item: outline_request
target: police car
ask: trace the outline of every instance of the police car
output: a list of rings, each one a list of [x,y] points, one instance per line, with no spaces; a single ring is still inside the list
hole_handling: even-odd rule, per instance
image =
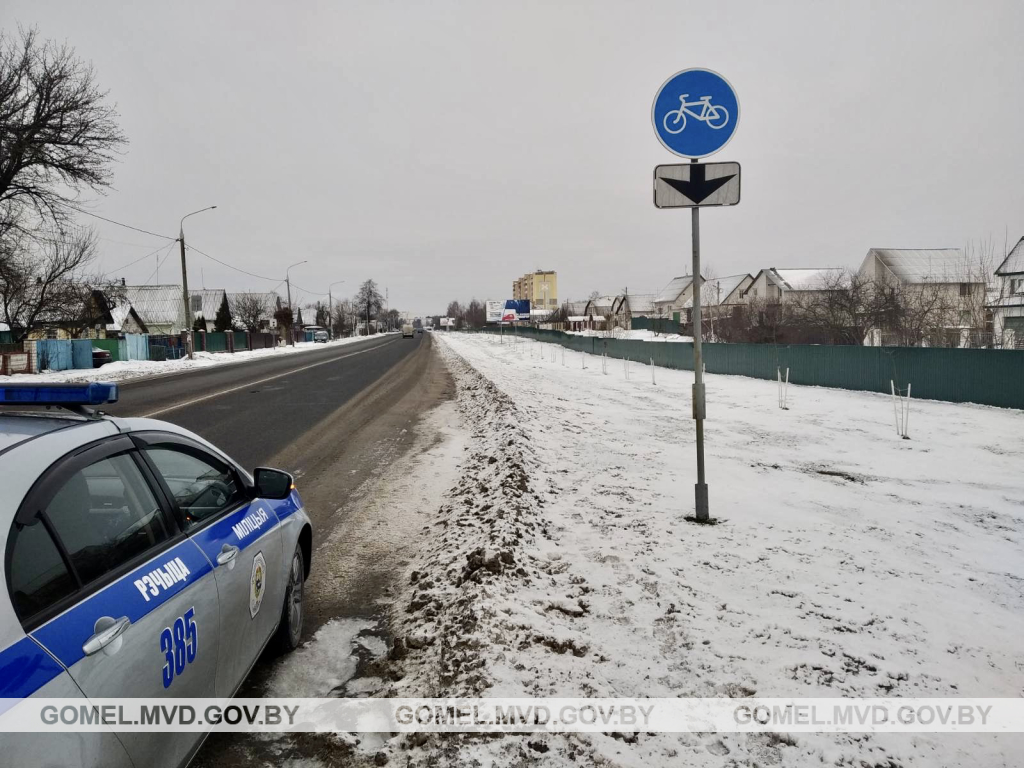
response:
[[[211,444],[184,429],[157,420],[100,416],[89,407],[117,401],[117,385],[93,383],[84,385],[0,386],[0,551],[4,551],[4,587],[0,592],[0,698],[231,697],[268,643],[288,652],[299,645],[302,624],[304,583],[310,569],[311,525],[289,473],[258,467],[252,476]],[[180,766],[188,762],[203,741],[201,732],[2,734],[1,765]]]

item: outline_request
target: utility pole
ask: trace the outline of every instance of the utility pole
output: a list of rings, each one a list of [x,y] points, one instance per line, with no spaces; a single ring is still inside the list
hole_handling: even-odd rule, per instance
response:
[[[286,279],[288,306],[289,311],[292,315],[292,320],[288,330],[288,345],[294,346],[294,314],[292,306],[292,302],[290,288],[290,269],[296,266],[306,263],[309,260],[303,260],[290,265],[286,270]]]
[[[179,231],[179,237],[180,253],[182,273],[183,297],[183,318],[187,355],[190,360],[194,358],[194,352],[192,336],[192,327],[190,305],[190,298],[187,277],[187,268],[185,248],[185,243],[183,231],[183,219],[182,225]]]
[[[205,211],[214,209],[218,206],[210,206],[185,215],[181,218],[179,226],[179,239],[182,276],[183,302],[184,315],[183,315],[187,352],[189,360],[194,358],[194,348],[192,332],[192,320],[190,306],[190,296],[188,288],[185,238],[183,231],[183,223],[186,218]]]

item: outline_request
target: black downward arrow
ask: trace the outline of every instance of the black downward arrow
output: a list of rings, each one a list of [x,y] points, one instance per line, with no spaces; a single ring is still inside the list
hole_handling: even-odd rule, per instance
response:
[[[690,166],[690,180],[682,180],[662,177],[661,180],[698,205],[736,176],[734,174],[720,177],[709,180],[706,179],[706,165],[700,164],[694,164]]]

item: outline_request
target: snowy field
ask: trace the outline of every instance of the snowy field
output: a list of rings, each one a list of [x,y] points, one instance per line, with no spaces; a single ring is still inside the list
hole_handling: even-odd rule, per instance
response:
[[[61,371],[44,371],[37,374],[17,374],[10,376],[0,376],[0,384],[59,383],[73,383],[97,381],[118,382],[134,379],[182,373],[192,370],[238,363],[275,356],[295,354],[335,346],[342,346],[367,339],[365,337],[353,337],[330,341],[325,344],[302,342],[289,346],[225,353],[196,352],[193,360],[184,359],[160,361],[121,361],[109,363],[97,369],[76,369]]]
[[[627,381],[623,362],[589,357],[544,343],[501,344],[492,335],[435,335],[457,384],[457,404],[469,434],[459,477],[432,524],[424,528],[422,554],[404,574],[408,585],[393,611],[394,630],[407,638],[397,682],[382,695],[662,697],[880,697],[1024,696],[1024,412],[926,401],[912,403],[909,441],[897,437],[891,399],[879,394],[790,386],[788,411],[778,408],[776,383],[739,377],[708,375],[707,469],[714,526],[691,525],[695,468],[689,373],[650,368],[633,364]],[[422,738],[402,745],[413,764],[579,765],[998,766],[1024,762],[1024,740],[1018,735],[704,734],[576,735]]]
[[[580,331],[567,331],[570,335],[627,340],[653,341],[664,342],[693,342],[693,337],[676,334],[659,333],[649,330],[633,330],[616,329],[609,331],[588,330]]]

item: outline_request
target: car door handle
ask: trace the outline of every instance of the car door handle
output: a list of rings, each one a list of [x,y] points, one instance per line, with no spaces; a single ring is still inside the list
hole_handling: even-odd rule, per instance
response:
[[[235,546],[224,544],[221,551],[216,557],[216,562],[220,565],[225,565],[233,561],[239,552],[239,548]]]
[[[94,634],[83,644],[82,649],[86,655],[93,655],[112,643],[124,633],[129,627],[132,624],[127,616],[123,616],[112,624]]]

